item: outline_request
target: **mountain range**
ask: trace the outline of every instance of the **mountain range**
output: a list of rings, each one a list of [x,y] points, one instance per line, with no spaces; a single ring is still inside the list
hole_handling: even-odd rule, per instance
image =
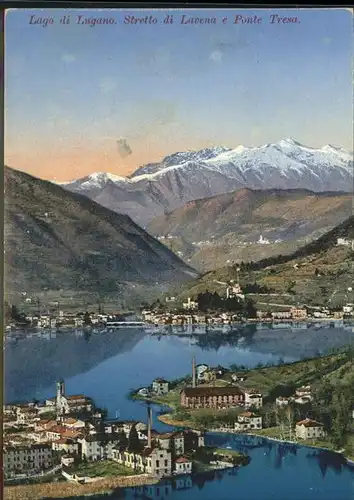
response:
[[[70,192],[48,181],[44,181],[19,171],[5,167],[5,279],[7,288],[12,292],[17,291],[37,292],[44,289],[53,290],[73,290],[119,292],[121,284],[132,283],[151,285],[181,281],[197,276],[196,272],[181,260],[176,255],[134,223],[129,216],[113,212],[84,196]]]
[[[114,211],[127,214],[137,223],[144,227],[155,217],[172,211],[192,201],[230,192],[246,187],[253,189],[308,189],[316,192],[331,191],[352,191],[353,181],[353,155],[342,148],[329,145],[317,149],[305,146],[291,138],[257,147],[249,147],[239,146],[234,149],[219,146],[200,150],[175,153],[166,157],[159,163],[148,164],[141,167],[128,177],[122,177],[107,173],[94,173],[83,178],[61,184],[65,189],[86,195],[98,203]]]
[[[318,237],[352,215],[353,211],[353,198],[351,194],[336,192],[316,193],[305,189],[283,190],[275,189],[259,190],[243,189],[205,199],[192,201],[168,214],[154,218],[147,227],[148,232],[162,241],[195,267],[201,270],[208,270],[221,267],[228,261],[241,260],[256,260],[279,253],[290,253],[306,243]],[[266,244],[259,243],[260,237]]]

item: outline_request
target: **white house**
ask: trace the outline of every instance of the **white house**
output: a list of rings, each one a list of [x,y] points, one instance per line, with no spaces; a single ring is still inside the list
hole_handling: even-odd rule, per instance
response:
[[[155,394],[160,395],[164,395],[168,393],[169,389],[169,382],[162,378],[158,378],[154,380],[152,384],[152,390]]]
[[[264,239],[262,235],[261,234],[257,243],[262,244],[270,244],[270,243],[269,239],[265,238]]]
[[[172,432],[174,433],[154,434],[154,438],[158,443],[160,447],[167,450],[171,449],[172,440],[173,440],[175,452],[177,456],[184,454],[184,432]]]
[[[263,401],[262,394],[257,391],[253,389],[249,390],[246,390],[244,394],[245,394],[245,403],[244,403],[246,408],[254,407],[258,409],[262,407],[263,403]]]
[[[198,303],[194,301],[192,301],[190,297],[188,297],[187,302],[182,304],[183,308],[187,310],[193,310],[197,309],[198,305]]]
[[[238,283],[237,283],[232,286],[228,286],[226,289],[226,299],[238,297],[239,298],[244,298],[244,295],[240,286]]]
[[[192,471],[192,461],[186,458],[187,457],[180,456],[182,457],[178,457],[175,461],[175,474],[190,474]]]
[[[311,386],[303,386],[295,390],[295,395],[299,397],[306,396],[312,395],[311,394]]]
[[[343,306],[343,313],[348,314],[352,313],[353,311],[353,306],[354,308],[353,304],[345,304],[347,305]]]
[[[103,459],[113,459],[113,449],[119,444],[120,438],[119,434],[93,434],[95,435],[90,435],[77,439],[81,446],[81,458],[93,461]]]
[[[51,446],[48,444],[32,444],[34,445],[11,446],[4,446],[3,452],[4,462],[4,472],[6,476],[10,477],[15,474],[32,472],[44,470],[50,468],[53,464],[53,454]]]
[[[314,420],[307,418],[303,420],[296,423],[295,429],[296,433],[296,437],[300,439],[305,439],[320,438],[325,436],[325,432],[323,428],[323,424]]]
[[[243,412],[238,415],[237,420],[235,423],[235,429],[236,431],[240,431],[252,429],[261,429],[262,427],[262,417],[255,414],[256,413],[248,412]]]
[[[196,366],[196,372],[197,378],[199,381],[204,380],[204,372],[205,372],[209,369],[208,365],[204,364],[200,364]]]
[[[63,466],[69,467],[69,466],[74,464],[75,458],[73,456],[67,455],[65,455],[61,457],[61,462]]]

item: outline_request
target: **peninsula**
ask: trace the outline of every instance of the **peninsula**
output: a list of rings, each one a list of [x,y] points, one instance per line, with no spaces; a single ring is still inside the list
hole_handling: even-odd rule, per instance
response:
[[[352,386],[354,381],[353,350],[350,346],[332,354],[286,364],[262,366],[249,370],[244,367],[233,366],[226,368],[221,366],[213,367],[203,364],[196,365],[194,356],[192,362],[192,374],[183,378],[172,381],[161,379],[154,380],[151,386],[138,389],[130,396],[169,407],[171,412],[158,416],[160,420],[169,425],[197,429],[203,432],[207,431],[255,434],[274,439],[289,441],[311,446],[324,448],[343,453],[346,458],[354,459],[354,397],[352,393]]]

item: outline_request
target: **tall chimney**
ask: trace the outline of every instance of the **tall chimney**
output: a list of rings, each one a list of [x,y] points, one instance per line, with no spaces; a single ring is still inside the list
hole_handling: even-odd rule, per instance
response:
[[[195,388],[196,386],[196,369],[195,356],[193,356],[192,361],[192,387]]]
[[[150,406],[148,408],[148,448],[151,448],[152,446],[152,439],[151,435],[152,429],[152,410]]]

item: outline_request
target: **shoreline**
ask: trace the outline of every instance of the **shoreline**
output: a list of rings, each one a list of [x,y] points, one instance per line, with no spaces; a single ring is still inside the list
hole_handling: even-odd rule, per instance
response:
[[[305,447],[315,449],[325,450],[340,455],[345,459],[347,463],[354,466],[354,459],[346,457],[342,451],[333,450],[333,449],[319,445],[303,443],[300,441],[293,441],[276,438],[262,434],[258,434],[253,432],[243,432],[228,430],[224,430],[223,431],[221,427],[220,430],[214,429],[206,429],[206,432],[216,434],[245,435],[264,438],[269,441],[275,441],[273,442],[292,444],[296,445],[300,447]],[[169,414],[158,415],[158,420],[167,425],[174,427],[180,427],[191,428],[188,421],[180,421],[169,418]]]
[[[178,328],[190,326],[195,327],[200,327],[219,328],[228,327],[245,326],[248,324],[264,324],[269,325],[282,323],[286,324],[299,323],[337,322],[352,324],[354,325],[354,318],[345,318],[323,317],[319,318],[307,317],[309,318],[289,319],[268,319],[248,318],[244,320],[236,321],[231,324],[217,323],[203,323],[181,324],[169,324],[157,322],[144,322],[144,325],[138,326],[136,328],[170,327],[174,328]],[[46,333],[65,333],[69,331],[85,330],[106,329],[108,325],[104,324],[99,325],[85,325],[76,327],[74,326],[65,326],[56,328],[46,327],[37,327],[33,326],[23,327],[16,327],[9,329],[4,329],[4,334],[19,333],[37,333],[41,332]],[[124,324],[120,327],[115,329],[124,328]],[[126,326],[132,328],[129,324]],[[107,328],[115,328],[109,326]]]
[[[137,486],[152,485],[158,483],[159,479],[152,476],[143,475],[133,476],[111,476],[92,482],[83,484],[79,484],[75,482],[61,481],[53,481],[46,483],[42,483],[22,485],[4,486],[4,492],[7,500],[37,500],[40,498],[71,498],[75,497],[101,495],[113,493],[116,489],[133,487]]]

